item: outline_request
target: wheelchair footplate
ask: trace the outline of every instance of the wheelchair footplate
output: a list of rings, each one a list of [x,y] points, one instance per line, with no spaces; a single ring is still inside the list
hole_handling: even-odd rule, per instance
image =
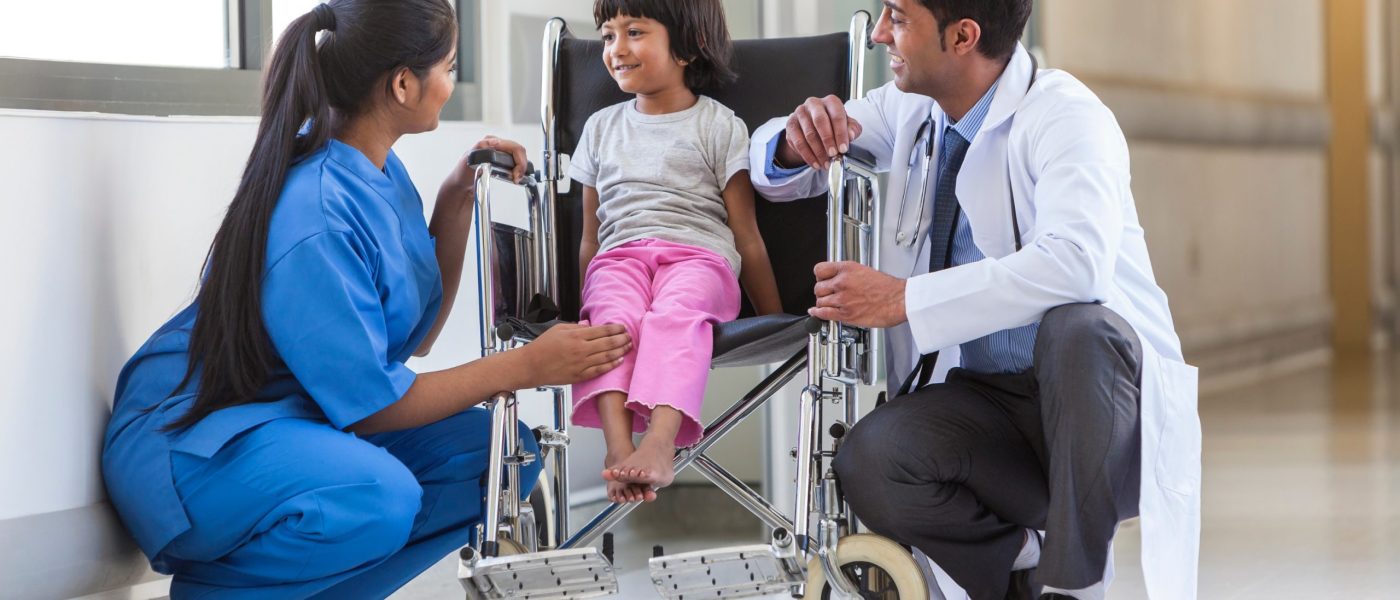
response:
[[[576,549],[546,551],[489,558],[463,558],[459,564],[458,576],[464,586],[476,590],[482,599],[545,600],[600,597],[618,593],[616,574],[612,565],[597,548],[587,547]]]
[[[736,598],[789,593],[796,586],[805,581],[805,574],[789,537],[768,545],[737,546],[655,557],[649,560],[649,569],[653,583],[661,596],[670,600],[682,600],[686,598]]]

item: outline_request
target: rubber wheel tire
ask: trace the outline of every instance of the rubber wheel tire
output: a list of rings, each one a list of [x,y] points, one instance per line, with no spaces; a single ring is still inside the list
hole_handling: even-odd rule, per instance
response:
[[[550,549],[550,532],[554,526],[554,511],[558,508],[550,486],[552,482],[547,470],[542,469],[535,486],[528,499],[533,511],[538,541],[537,547],[541,549]],[[560,543],[564,541],[561,536]]]
[[[837,565],[843,569],[849,565],[865,564],[874,566],[883,571],[895,588],[896,596],[899,600],[929,600],[928,587],[922,570],[911,553],[892,540],[872,534],[857,534],[844,537],[839,542],[837,550]],[[826,575],[819,558],[814,557],[809,563],[804,600],[825,600],[831,597]]]

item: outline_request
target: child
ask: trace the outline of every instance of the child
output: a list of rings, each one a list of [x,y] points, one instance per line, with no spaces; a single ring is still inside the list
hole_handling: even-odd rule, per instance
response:
[[[634,341],[634,348],[613,371],[574,386],[574,423],[603,428],[607,447],[603,475],[613,502],[649,501],[675,478],[672,461],[676,447],[694,445],[704,431],[699,418],[711,358],[713,326],[738,316],[740,279],[759,315],[781,311],[775,279],[755,220],[753,192],[748,174],[748,131],[730,109],[692,90],[732,81],[731,45],[720,0],[596,0],[594,14],[604,45],[603,62],[622,90],[637,98],[599,111],[587,121],[571,163],[570,176],[585,186],[580,266],[584,273],[581,316],[595,325],[622,323]],[[632,432],[646,432],[639,445],[633,446]]]

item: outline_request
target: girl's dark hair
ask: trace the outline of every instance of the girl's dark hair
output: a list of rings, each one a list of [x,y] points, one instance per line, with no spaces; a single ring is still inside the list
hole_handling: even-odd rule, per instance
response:
[[[457,18],[448,0],[333,0],[293,21],[279,39],[265,72],[260,120],[253,148],[236,192],[205,259],[205,277],[196,298],[197,314],[191,335],[186,374],[172,395],[183,392],[198,372],[197,396],[188,412],[167,426],[167,430],[181,429],[222,408],[272,399],[257,398],[276,357],[262,318],[262,285],[270,222],[291,165],[328,142],[333,124],[369,109],[378,84],[386,86],[379,93],[390,94],[394,76],[405,68],[421,78],[450,55],[457,39]],[[315,38],[322,29],[327,31],[318,45]]]
[[[607,21],[620,15],[654,19],[667,28],[673,57],[688,61],[685,70],[685,84],[690,90],[711,89],[734,81],[737,77],[730,65],[733,49],[721,0],[596,0],[594,8],[595,27],[600,28]]]

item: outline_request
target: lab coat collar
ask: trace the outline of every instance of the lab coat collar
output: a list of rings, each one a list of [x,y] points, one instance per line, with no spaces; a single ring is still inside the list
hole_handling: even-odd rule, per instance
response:
[[[994,129],[1014,115],[1027,93],[1031,80],[1033,65],[1030,54],[1022,45],[1018,43],[1011,59],[999,80],[998,88],[990,109],[981,127],[981,132]]]

